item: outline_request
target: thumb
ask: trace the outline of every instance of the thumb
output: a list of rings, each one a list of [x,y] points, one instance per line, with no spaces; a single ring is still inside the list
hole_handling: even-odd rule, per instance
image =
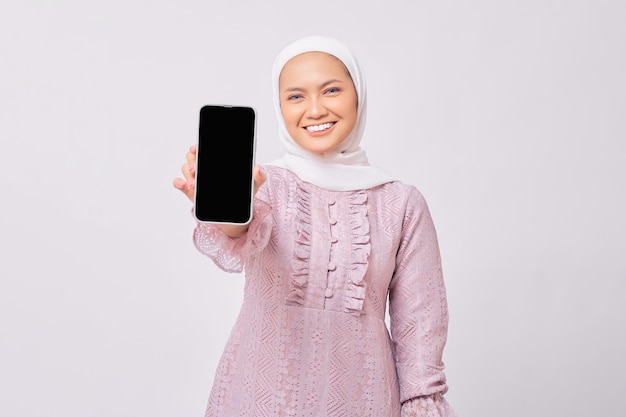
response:
[[[266,173],[263,171],[259,165],[255,165],[254,170],[253,168],[254,187],[254,191],[255,195],[256,193],[262,184],[266,181],[267,177]]]

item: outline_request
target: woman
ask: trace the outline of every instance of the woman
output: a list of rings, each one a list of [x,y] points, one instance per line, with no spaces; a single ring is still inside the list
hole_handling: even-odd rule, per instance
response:
[[[442,355],[447,335],[447,305],[436,233],[425,199],[415,187],[403,184],[368,163],[366,155],[359,145],[365,128],[366,98],[365,81],[355,58],[344,45],[333,39],[318,36],[304,38],[286,47],[277,57],[273,70],[274,100],[280,127],[279,137],[285,150],[284,158],[255,169],[254,217],[249,226],[226,226],[198,224],[193,234],[196,247],[226,271],[246,273],[243,305],[219,363],[205,416],[210,417],[267,416],[381,417],[456,416],[442,395],[447,391]],[[195,148],[191,148],[183,169],[185,179],[176,179],[173,184],[193,199]],[[384,322],[388,300],[391,335]]]

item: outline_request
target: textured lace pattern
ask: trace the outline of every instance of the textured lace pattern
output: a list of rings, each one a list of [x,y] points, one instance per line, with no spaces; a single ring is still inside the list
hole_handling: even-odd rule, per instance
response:
[[[434,394],[429,396],[415,398],[404,403],[402,407],[401,417],[458,417],[446,400],[441,394]]]
[[[230,238],[223,234],[219,228],[210,224],[202,224],[195,228],[193,239],[198,250],[211,258],[218,267],[228,272],[241,272],[247,258],[257,253],[266,245],[270,235],[272,225],[271,218],[267,217],[270,212],[271,208],[262,201],[255,199],[254,206],[254,220],[251,224],[249,230],[248,238]]]
[[[442,359],[447,331],[447,306],[436,235],[426,202],[415,188],[397,182],[358,192],[332,192],[303,182],[287,170],[267,165],[268,180],[260,189],[255,199],[254,217],[246,234],[237,239],[228,238],[215,226],[199,223],[194,232],[194,241],[199,251],[207,255],[222,269],[232,272],[245,271],[244,303],[218,365],[205,417],[287,417],[455,417],[454,413],[442,395],[447,391]],[[387,299],[391,318],[389,331],[384,321]]]

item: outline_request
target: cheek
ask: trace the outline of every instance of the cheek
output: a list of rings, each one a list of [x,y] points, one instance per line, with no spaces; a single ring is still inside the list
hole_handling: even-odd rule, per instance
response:
[[[297,112],[291,111],[290,112],[288,108],[286,109],[281,108],[281,112],[284,122],[286,128],[289,133],[292,137],[296,137],[299,132],[299,117]]]
[[[356,99],[349,103],[345,106],[345,110],[346,118],[352,121],[352,122],[356,122],[358,111],[358,104]]]
[[[356,118],[358,113],[358,99],[356,95],[354,95],[351,106],[352,106],[353,111],[355,119]]]
[[[351,120],[356,120],[357,116],[358,101],[355,95],[354,97],[350,97],[345,99],[340,102],[337,102],[334,110],[338,113],[340,113],[344,119]]]
[[[295,119],[296,121],[295,113],[292,108],[290,111],[289,106],[281,106],[281,114],[286,125],[293,124]]]

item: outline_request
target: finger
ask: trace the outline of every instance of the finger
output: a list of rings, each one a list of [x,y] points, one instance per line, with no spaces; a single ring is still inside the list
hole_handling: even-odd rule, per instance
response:
[[[182,191],[185,187],[186,183],[183,179],[179,178],[177,178],[173,180],[173,186],[179,190],[181,190]]]
[[[266,181],[267,177],[266,173],[262,171],[261,167],[259,165],[255,165],[253,169],[254,187],[254,191],[255,195],[256,193],[262,184]]]
[[[265,173],[258,164],[253,169],[253,174],[254,180],[259,186],[263,184],[265,181],[267,177]]]
[[[185,181],[188,182],[195,180],[195,171],[191,171],[191,166],[187,163],[186,163],[182,165],[181,170],[185,178]]]
[[[194,184],[192,183],[185,182],[182,178],[177,178],[173,180],[173,186],[184,194],[189,200],[193,202],[194,198]]]
[[[195,158],[193,157],[190,159],[188,156],[187,160],[186,164],[185,162],[186,169],[191,175],[195,176],[196,162]]]
[[[195,186],[195,180],[194,182],[193,180],[186,183],[184,188],[183,191],[190,201],[194,202]]]
[[[187,152],[186,156],[186,160],[188,164],[193,165],[191,164],[195,165],[196,161],[196,156],[195,147],[193,147]],[[193,148],[193,152],[192,150]]]
[[[189,165],[189,164],[184,163],[180,170],[185,178],[185,182],[187,186],[195,186],[196,182],[196,174],[195,172],[191,172]]]

